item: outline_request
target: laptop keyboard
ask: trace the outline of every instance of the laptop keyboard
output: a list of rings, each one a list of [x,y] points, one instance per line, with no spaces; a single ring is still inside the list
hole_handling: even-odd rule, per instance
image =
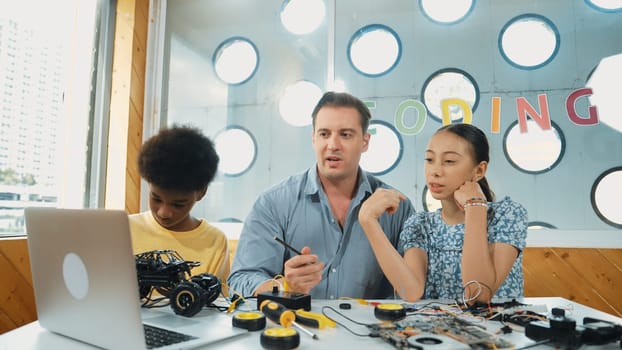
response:
[[[168,345],[175,344],[194,339],[197,339],[197,337],[192,336],[165,329],[159,328],[154,326],[143,324],[144,328],[145,338],[148,349],[154,349]]]

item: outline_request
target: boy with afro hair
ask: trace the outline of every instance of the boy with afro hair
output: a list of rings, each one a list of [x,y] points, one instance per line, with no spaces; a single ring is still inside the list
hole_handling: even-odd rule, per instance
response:
[[[141,177],[149,184],[149,206],[150,210],[129,216],[134,253],[139,254],[147,251],[169,249],[177,251],[184,260],[197,261],[202,264],[192,269],[191,274],[208,273],[216,276],[223,282],[227,280],[230,269],[228,241],[226,236],[222,231],[208,223],[205,219],[193,217],[190,212],[194,205],[206,195],[208,186],[215,176],[218,167],[219,159],[212,142],[199,129],[188,126],[174,126],[162,129],[143,144],[138,157],[138,166]]]

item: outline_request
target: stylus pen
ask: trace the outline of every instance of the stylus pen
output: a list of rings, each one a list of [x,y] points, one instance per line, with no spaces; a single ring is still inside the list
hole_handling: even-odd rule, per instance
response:
[[[287,248],[299,255],[302,255],[302,252],[301,252],[297,249],[293,247],[287,243],[277,236],[274,236],[274,239],[280,243]]]

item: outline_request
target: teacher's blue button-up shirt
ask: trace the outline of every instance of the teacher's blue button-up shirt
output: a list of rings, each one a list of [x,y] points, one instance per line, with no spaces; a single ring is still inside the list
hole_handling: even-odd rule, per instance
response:
[[[292,176],[262,193],[256,201],[245,222],[238,244],[231,273],[228,279],[229,289],[249,297],[260,284],[283,273],[284,262],[290,258],[292,253],[273,239],[277,235],[294,247],[301,249],[305,246],[310,246],[312,254],[316,254],[325,265],[321,283],[312,289],[311,297],[322,299],[333,299],[344,297],[374,299],[394,297],[393,290],[380,268],[369,243],[358,222],[358,214],[361,203],[378,188],[391,188],[372,175],[360,170],[358,188],[349,208],[343,230],[334,217],[325,194],[320,184],[315,166],[303,173]],[[378,221],[394,246],[398,248],[399,234],[406,219],[415,212],[410,200],[405,200],[400,205],[396,213],[391,215],[384,213]]]

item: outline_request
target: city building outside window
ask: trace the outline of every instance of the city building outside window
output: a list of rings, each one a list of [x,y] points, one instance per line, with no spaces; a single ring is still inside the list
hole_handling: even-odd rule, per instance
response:
[[[101,148],[92,144],[93,135],[101,131],[93,124],[97,96],[96,71],[100,44],[102,39],[101,20],[107,9],[104,1],[63,0],[50,2],[27,0],[18,2],[0,2],[0,236],[24,234],[23,208],[31,206],[69,207],[78,208],[92,206],[90,186],[93,153]]]

